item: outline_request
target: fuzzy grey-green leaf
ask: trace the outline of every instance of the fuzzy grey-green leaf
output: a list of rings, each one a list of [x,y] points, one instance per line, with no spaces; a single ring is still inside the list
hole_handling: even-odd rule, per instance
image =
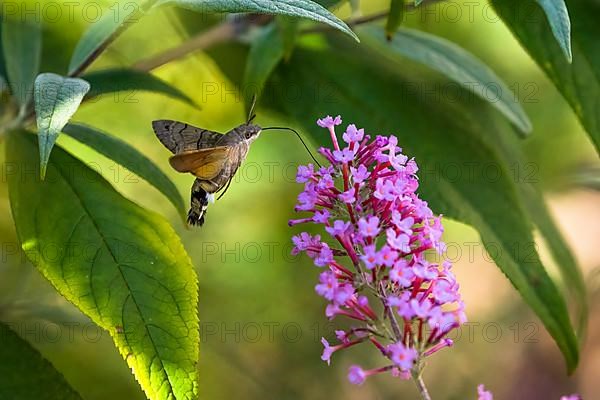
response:
[[[358,38],[352,30],[341,20],[321,5],[313,1],[307,0],[196,0],[161,0],[155,5],[175,4],[182,7],[204,13],[239,13],[246,12],[285,15],[310,19],[319,22],[324,23],[349,35],[358,41]]]
[[[545,12],[555,38],[559,44],[569,62],[572,62],[571,37],[571,25],[568,10],[564,0],[536,0]]]
[[[197,365],[199,336],[197,313],[197,279],[190,260],[174,230],[163,217],[139,206],[120,195],[103,177],[58,146],[54,149],[45,180],[26,174],[36,156],[35,136],[24,132],[13,132],[8,135],[6,160],[24,169],[8,179],[10,202],[19,240],[29,259],[60,293],[102,328],[107,330],[144,391],[150,400],[197,400]],[[62,257],[48,256],[47,247],[61,250]]]
[[[78,108],[83,98],[90,88],[90,85],[84,80],[77,78],[66,78],[56,74],[50,73],[39,74],[35,81],[34,98],[39,140],[40,167],[41,177],[45,176],[46,167],[53,147],[60,132]]]

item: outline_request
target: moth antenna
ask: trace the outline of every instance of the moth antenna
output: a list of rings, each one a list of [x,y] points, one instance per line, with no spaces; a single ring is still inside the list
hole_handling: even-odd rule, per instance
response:
[[[251,123],[252,121],[256,116],[256,115],[254,112],[257,100],[257,96],[258,95],[254,94],[251,101],[251,105],[249,111],[247,120],[247,124]]]
[[[262,128],[263,131],[268,130],[287,130],[292,132],[296,134],[296,135],[302,143],[304,147],[311,157],[316,164],[320,167],[322,167],[322,166],[316,159],[304,141],[299,133],[295,130],[291,128],[285,127],[268,127],[266,128]]]

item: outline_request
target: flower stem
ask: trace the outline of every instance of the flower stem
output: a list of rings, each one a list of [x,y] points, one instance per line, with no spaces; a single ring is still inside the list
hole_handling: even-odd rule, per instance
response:
[[[418,372],[413,371],[412,374],[413,379],[418,389],[422,399],[425,400],[431,400],[431,398],[427,389],[420,373]]]

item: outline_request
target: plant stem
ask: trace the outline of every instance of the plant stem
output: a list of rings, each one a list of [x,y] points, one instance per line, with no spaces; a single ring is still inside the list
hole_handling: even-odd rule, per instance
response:
[[[386,300],[387,296],[383,283],[379,286],[381,296],[380,297],[384,307],[385,312],[386,312],[390,322],[396,341],[402,341],[403,336],[401,331],[397,320],[394,314],[392,309],[386,304]]]
[[[133,65],[133,68],[143,71],[150,71],[170,62],[184,57],[194,52],[206,49],[216,44],[224,42],[235,38],[238,33],[234,21],[226,21],[198,34],[183,43],[177,47],[169,49],[152,57],[140,61]]]
[[[431,400],[431,398],[427,389],[420,373],[413,371],[412,376],[415,383],[423,400]]]

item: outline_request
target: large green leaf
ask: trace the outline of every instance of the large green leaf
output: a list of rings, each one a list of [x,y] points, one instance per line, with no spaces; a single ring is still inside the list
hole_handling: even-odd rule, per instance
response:
[[[24,399],[49,400],[82,400],[79,395],[66,381],[60,372],[35,349],[26,341],[21,338],[4,323],[0,323],[0,399],[13,399],[17,400]]]
[[[107,12],[83,34],[72,55],[69,65],[69,76],[76,76],[85,70],[99,55],[104,49],[133,23],[137,21],[157,0],[146,0],[139,3],[133,2],[119,2],[115,3],[116,7]]]
[[[177,88],[149,73],[130,69],[117,68],[96,71],[83,75],[82,78],[90,84],[91,88],[87,96],[92,97],[110,93],[128,91],[132,92],[137,91],[146,91],[165,94],[166,95],[185,102],[195,107],[196,105],[193,100]]]
[[[382,64],[372,54],[359,51],[349,56],[342,44],[336,43],[336,52],[332,48],[321,51],[297,50],[290,63],[281,64],[272,82],[277,88],[293,83],[300,93],[312,94],[315,88],[320,88],[324,95],[297,99],[293,103],[284,99],[274,99],[273,105],[298,118],[319,142],[327,143],[327,133],[313,125],[313,120],[327,114],[341,114],[350,122],[355,123],[374,133],[384,132],[396,134],[407,155],[415,156],[421,167],[420,194],[428,201],[435,212],[471,225],[478,230],[484,245],[499,267],[542,321],[563,353],[570,372],[578,363],[578,343],[570,323],[565,301],[541,263],[535,249],[530,223],[518,196],[516,187],[509,177],[508,168],[494,149],[482,140],[480,130],[491,129],[480,116],[491,112],[490,107],[481,101],[466,95],[452,101],[442,96],[430,96],[424,91],[410,90],[414,82],[426,82],[423,76],[413,68],[407,70],[397,65]],[[490,179],[486,170],[490,164],[497,168],[500,176]],[[377,79],[359,79],[366,75]]]
[[[60,132],[78,108],[83,98],[90,88],[90,85],[84,80],[77,78],[67,78],[51,73],[42,73],[35,80],[34,98],[39,140],[39,155],[41,168],[40,170],[42,179],[45,176],[46,168],[50,154]]]
[[[58,291],[101,327],[107,330],[149,399],[195,399],[197,394],[197,376],[196,367],[199,337],[197,313],[197,280],[190,261],[175,232],[161,216],[140,207],[121,196],[103,177],[57,146],[53,152],[48,167],[47,179],[42,181],[28,173],[36,157],[35,136],[22,132],[9,134],[6,156],[7,162],[23,167],[21,171],[9,178],[10,203],[19,239],[30,260]]]
[[[198,12],[207,13],[240,13],[245,12],[284,15],[306,18],[319,22],[327,24],[345,33],[358,40],[357,36],[353,32],[345,23],[321,5],[311,0],[160,0],[156,5],[175,4]]]
[[[600,152],[600,104],[597,100],[600,96],[600,31],[598,20],[600,13],[600,3],[594,0],[566,0],[572,23],[572,42],[573,58],[571,64],[564,56],[563,51],[553,38],[553,32],[542,10],[535,4],[535,0],[492,0],[493,7],[533,58],[546,73],[569,103],[592,139],[598,152]]]
[[[568,247],[562,234],[554,222],[542,196],[536,188],[529,184],[525,183],[520,183],[519,188],[519,193],[524,203],[529,216],[534,223],[545,240],[561,274],[562,279],[570,296],[575,301],[576,311],[575,322],[579,338],[583,339],[586,330],[588,314],[588,305],[586,288],[581,271],[570,248]]]
[[[564,0],[536,0],[544,10],[553,33],[565,56],[570,63],[572,60],[571,37],[571,25],[567,8]]]
[[[175,207],[182,217],[185,218],[185,206],[184,201],[177,188],[164,172],[160,169],[149,159],[135,148],[123,140],[94,128],[82,124],[70,123],[65,126],[62,131],[68,135],[85,144],[130,170],[151,184],[164,194]]]
[[[499,125],[495,115],[489,115],[488,119],[482,123],[490,128],[481,131],[482,137],[491,148],[497,149],[499,155],[506,164],[510,166],[512,171],[511,178],[518,188],[518,194],[528,215],[546,242],[561,275],[563,285],[574,303],[575,309],[575,319],[578,335],[581,340],[585,335],[588,313],[588,305],[586,289],[582,273],[570,249],[553,219],[542,195],[534,185],[530,176],[522,171],[528,170],[528,163],[517,138],[505,129],[498,129]],[[482,120],[486,118],[486,114],[479,114]]]
[[[571,175],[570,179],[574,185],[588,189],[596,191],[600,191],[600,167],[592,165],[582,166],[575,172]]]
[[[405,57],[425,65],[445,75],[457,83],[493,105],[497,109],[523,133],[531,132],[532,126],[525,112],[517,101],[515,101],[512,92],[504,82],[488,66],[468,52],[455,44],[439,37],[421,31],[405,28],[400,28],[391,42],[387,40],[383,29],[376,27],[367,27],[361,37],[364,42],[371,46],[385,56],[395,60],[399,57]]]
[[[12,19],[4,20],[2,24],[2,44],[7,77],[13,94],[22,108],[28,105],[33,91],[34,81],[39,71],[42,43],[41,27],[38,19],[34,18],[30,18],[25,22]]]

